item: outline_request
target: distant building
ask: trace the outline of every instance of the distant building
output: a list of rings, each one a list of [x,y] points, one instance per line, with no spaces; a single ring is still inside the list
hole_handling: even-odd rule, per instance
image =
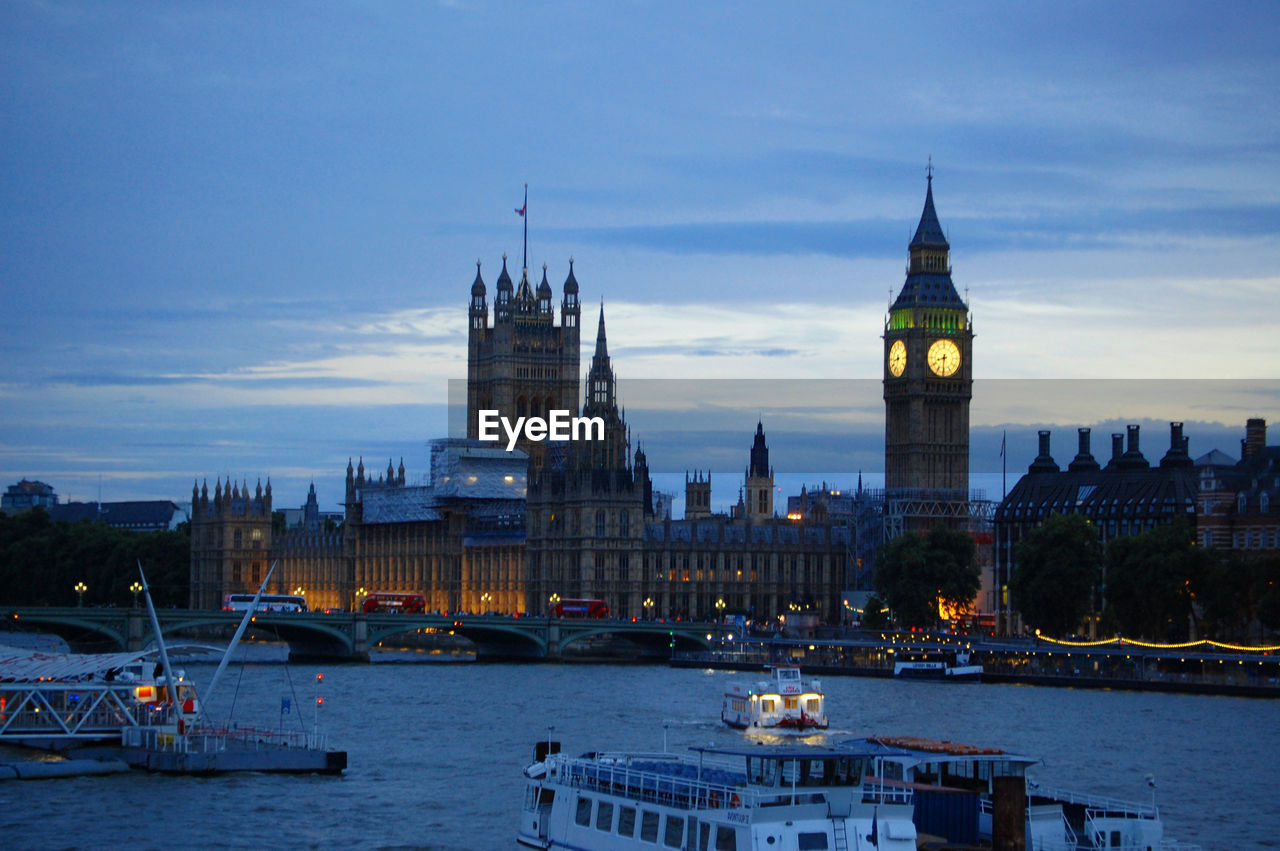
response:
[[[182,523],[190,519],[188,509],[177,503],[166,500],[152,501],[90,502],[73,502],[56,505],[48,510],[52,521],[73,523],[83,521],[100,522],[114,528],[142,532],[173,531]]]
[[[1200,546],[1210,549],[1237,551],[1244,554],[1274,555],[1280,552],[1280,446],[1266,446],[1266,420],[1254,417],[1246,422],[1246,436],[1242,442],[1239,462],[1217,451],[1198,459],[1199,487],[1197,522],[1197,538]]]
[[[0,510],[10,515],[36,507],[49,508],[58,505],[58,497],[53,487],[43,482],[23,479],[18,483],[7,487],[6,491],[0,499]]]
[[[1141,453],[1139,425],[1128,425],[1126,434],[1112,434],[1111,458],[1102,466],[1091,453],[1090,428],[1078,429],[1078,452],[1064,471],[1052,457],[1049,430],[1039,431],[1039,454],[996,509],[994,519],[996,579],[1002,589],[1016,568],[1016,545],[1053,514],[1081,514],[1093,524],[1104,543],[1112,538],[1138,534],[1182,519],[1195,524],[1200,475],[1188,453],[1189,439],[1183,435],[1183,423],[1171,422],[1169,447],[1155,466]]]

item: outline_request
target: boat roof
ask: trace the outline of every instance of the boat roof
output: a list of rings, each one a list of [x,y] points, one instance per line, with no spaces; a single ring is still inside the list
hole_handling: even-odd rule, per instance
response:
[[[772,759],[835,759],[835,758],[896,756],[906,758],[912,755],[907,751],[894,749],[871,743],[864,739],[832,745],[766,745],[760,744],[752,746],[748,745],[734,747],[694,746],[689,749],[702,754],[736,757],[762,757]]]
[[[894,758],[907,766],[925,763],[969,761],[973,762],[998,761],[1031,765],[1039,763],[1039,759],[1006,752],[1000,749],[953,742],[946,740],[934,740],[916,737],[873,736],[841,742],[840,746],[864,750],[869,755]]]
[[[16,647],[0,646],[0,682],[27,682],[72,680],[122,667],[151,656],[156,650],[100,654],[53,654]]]

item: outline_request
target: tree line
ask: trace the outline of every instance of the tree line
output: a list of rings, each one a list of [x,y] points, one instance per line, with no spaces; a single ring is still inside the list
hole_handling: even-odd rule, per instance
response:
[[[1011,604],[1028,631],[1038,629],[1048,636],[1068,636],[1082,631],[1088,618],[1097,618],[1099,636],[1121,635],[1161,642],[1184,641],[1192,637],[1236,641],[1262,638],[1264,631],[1280,629],[1280,557],[1203,549],[1195,545],[1193,525],[1183,520],[1131,536],[1117,537],[1103,544],[1094,525],[1079,514],[1058,514],[1030,532],[1015,548],[1015,567],[1010,582]],[[905,535],[888,542],[881,550],[875,575],[875,588],[882,601],[868,607],[872,621],[884,620],[886,604],[900,626],[930,627],[940,625],[939,607],[972,600],[980,588],[979,571],[972,559],[973,545],[967,534],[937,526],[926,535]]]
[[[85,606],[131,606],[134,598],[129,586],[139,580],[138,563],[142,564],[156,607],[187,607],[189,596],[190,536],[185,522],[176,531],[136,532],[116,529],[99,522],[53,523],[45,509],[37,507],[11,516],[0,513],[0,603],[11,606],[73,606],[82,601]],[[74,588],[82,582],[85,588],[82,597]]]

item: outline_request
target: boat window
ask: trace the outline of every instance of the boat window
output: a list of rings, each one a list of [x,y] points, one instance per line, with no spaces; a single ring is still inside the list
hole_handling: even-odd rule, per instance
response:
[[[800,784],[800,761],[796,759],[788,759],[782,761],[782,783],[787,786]]]
[[[801,851],[825,851],[828,847],[828,835],[824,832],[800,832],[797,838],[797,848]]]
[[[698,824],[698,842],[696,847],[705,851],[709,851],[712,847],[710,843],[711,839],[711,833],[712,826],[705,821]]]
[[[778,781],[778,760],[768,759],[763,761],[762,781],[762,785],[767,786],[776,786]]]
[[[804,781],[805,785],[816,786],[829,784],[831,775],[831,766],[826,760],[808,760],[806,776]]]
[[[651,811],[642,811],[641,832],[641,839],[647,842],[656,843],[658,838],[659,814]]]
[[[596,819],[595,823],[598,830],[607,831],[612,831],[613,813],[613,803],[601,801],[598,805]]]
[[[805,712],[815,715],[821,711],[821,701],[817,698],[810,698],[805,701]]]
[[[623,806],[619,808],[618,825],[617,832],[622,836],[629,837],[633,836],[635,827],[636,815],[636,810],[632,807]]]
[[[761,712],[770,713],[776,711],[776,701],[771,698],[766,698],[761,700]]]
[[[684,818],[682,817],[667,815],[666,820],[663,842],[665,846],[673,848],[679,848],[683,845],[684,827]]]
[[[580,797],[577,802],[577,807],[575,816],[575,820],[578,825],[589,826],[591,820],[592,800],[589,798],[582,798]]]
[[[736,833],[734,829],[726,826],[717,826],[715,851],[736,851],[737,846],[736,839]]]
[[[1111,833],[1111,847],[1122,847],[1123,844],[1121,832],[1117,830],[1113,830]]]

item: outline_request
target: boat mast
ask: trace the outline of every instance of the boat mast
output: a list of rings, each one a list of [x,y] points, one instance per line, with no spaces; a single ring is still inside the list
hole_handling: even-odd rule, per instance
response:
[[[139,558],[138,563],[142,587],[145,598],[150,619],[161,660],[162,668],[166,677],[170,700],[174,706],[180,708],[177,690],[177,683],[168,656],[166,647],[150,593],[149,587]]]
[[[204,708],[218,681],[226,667],[234,650],[246,629],[256,613],[259,601],[270,580],[275,568],[278,564],[278,560],[273,561],[263,581],[244,615],[206,689],[201,702],[200,716],[204,715]]]

